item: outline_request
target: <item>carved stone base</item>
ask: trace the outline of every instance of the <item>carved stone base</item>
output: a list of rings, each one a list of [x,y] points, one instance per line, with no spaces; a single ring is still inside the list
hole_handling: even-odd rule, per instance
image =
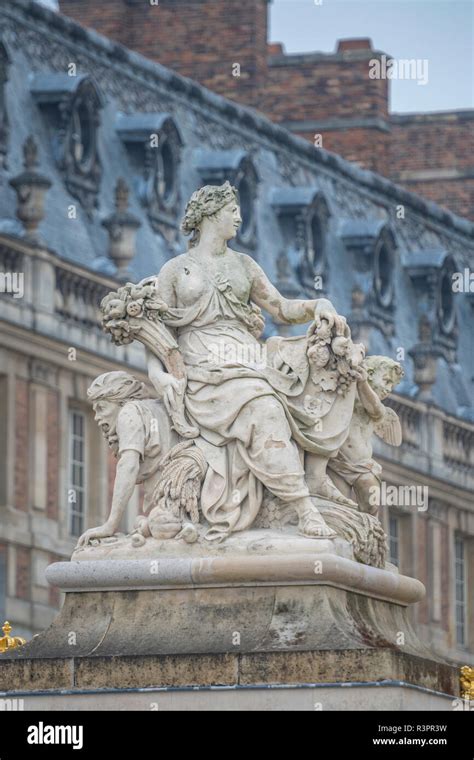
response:
[[[407,616],[407,607],[424,596],[424,587],[419,581],[400,575],[395,568],[377,569],[329,552],[328,541],[296,539],[287,543],[287,552],[281,555],[279,545],[269,547],[256,540],[253,553],[241,554],[230,552],[227,543],[222,546],[220,556],[171,557],[130,560],[65,562],[51,565],[47,570],[48,581],[67,593],[63,608],[50,628],[21,650],[23,656],[71,656],[70,631],[74,632],[73,655],[129,655],[244,652],[388,647],[418,655],[428,655],[414,634]],[[301,552],[294,552],[300,541]]]
[[[296,704],[296,683],[307,691],[307,705],[323,700],[327,709],[339,709],[333,686],[341,683],[361,690],[372,706],[365,709],[379,709],[373,686],[384,684],[384,709],[421,709],[421,691],[432,709],[458,692],[457,669],[433,659],[415,635],[408,619],[408,606],[422,598],[425,589],[420,582],[398,574],[392,566],[382,570],[353,561],[343,555],[348,547],[336,542],[301,540],[304,551],[295,554],[295,543],[288,543],[287,553],[279,556],[280,546],[265,547],[257,535],[253,553],[215,549],[216,555],[133,560],[65,562],[51,565],[47,571],[49,581],[66,592],[65,604],[51,627],[28,644],[0,657],[0,691],[26,694],[28,704],[60,709],[60,698],[66,696],[71,709],[113,708],[112,692],[119,701],[119,709],[143,709],[143,690],[149,690],[149,702],[159,701],[165,709],[173,709],[174,697],[161,702],[162,695],[175,688],[190,694],[179,699],[190,709],[213,709],[209,688],[233,686],[236,691],[251,688],[255,706],[244,709],[310,709]],[[355,690],[347,700],[342,689],[340,696],[347,708],[354,707]],[[237,695],[228,709],[238,709],[244,697]],[[265,689],[275,686],[275,700],[266,695]],[[110,695],[108,702],[100,702],[100,694]],[[287,695],[286,708],[281,702],[283,689]]]
[[[193,543],[188,543],[183,539],[160,540],[149,536],[143,544],[135,547],[133,534],[112,537],[75,551],[71,559],[78,562],[112,560],[116,561],[129,560],[159,560],[175,558],[184,560],[196,558],[243,556],[249,558],[258,556],[265,557],[282,557],[306,554],[317,556],[321,554],[332,554],[354,560],[354,552],[349,542],[339,537],[332,539],[306,538],[300,535],[295,526],[286,526],[279,529],[253,529],[231,534],[223,541],[209,541],[204,538],[205,529],[200,526],[196,526],[200,531],[199,539]],[[52,575],[49,579],[53,586],[59,579]]]

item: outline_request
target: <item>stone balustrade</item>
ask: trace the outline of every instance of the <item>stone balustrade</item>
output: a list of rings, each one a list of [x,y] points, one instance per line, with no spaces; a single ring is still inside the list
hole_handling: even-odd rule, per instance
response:
[[[31,242],[0,234],[0,272],[4,273],[5,295],[0,302],[0,318],[10,323],[58,340],[62,340],[66,345],[101,355],[106,359],[134,365],[140,369],[144,368],[143,349],[138,343],[121,349],[113,345],[108,336],[104,334],[101,327],[99,305],[102,298],[111,290],[115,290],[119,284],[117,280],[92,271],[58,257],[48,250]],[[19,274],[24,287],[21,297],[9,292],[10,275],[16,278]]]

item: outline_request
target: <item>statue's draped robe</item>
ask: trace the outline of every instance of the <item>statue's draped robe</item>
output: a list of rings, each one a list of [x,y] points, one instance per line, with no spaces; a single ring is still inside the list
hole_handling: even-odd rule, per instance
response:
[[[336,453],[346,438],[354,401],[352,389],[343,399],[334,392],[326,394],[327,412],[319,424],[303,407],[304,394],[311,393],[305,338],[273,338],[266,344],[260,343],[251,332],[256,332],[256,307],[238,301],[226,279],[209,279],[209,288],[191,307],[170,309],[163,317],[165,324],[176,329],[177,340],[185,363],[188,378],[185,401],[188,417],[200,428],[200,437],[194,441],[201,449],[209,465],[202,488],[201,499],[202,514],[212,527],[207,536],[213,538],[250,527],[262,503],[263,485],[283,501],[288,502],[310,495],[304,478],[303,452],[308,451],[326,457]]]

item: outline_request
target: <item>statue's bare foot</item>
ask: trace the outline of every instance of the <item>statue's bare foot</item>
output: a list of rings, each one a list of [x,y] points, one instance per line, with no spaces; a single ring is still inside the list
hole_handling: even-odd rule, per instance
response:
[[[309,509],[299,515],[299,532],[306,537],[315,538],[333,538],[337,535],[335,531],[328,527],[322,516],[317,509],[313,508],[314,509]]]
[[[358,509],[357,503],[343,495],[327,475],[326,475],[319,485],[318,488],[318,493],[315,495],[335,502],[342,505]]]

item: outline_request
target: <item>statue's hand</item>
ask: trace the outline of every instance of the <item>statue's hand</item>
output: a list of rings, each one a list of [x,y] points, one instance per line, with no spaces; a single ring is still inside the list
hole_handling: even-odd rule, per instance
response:
[[[316,302],[314,314],[316,324],[325,319],[329,324],[330,328],[335,327],[336,335],[341,336],[348,336],[349,329],[345,317],[339,315],[331,302],[325,298],[319,298]]]
[[[343,336],[347,334],[348,327],[345,317],[334,312],[325,309],[319,310],[321,311],[315,310],[315,320],[316,326],[320,325],[322,321],[326,321],[331,329],[334,327],[337,336]]]
[[[366,369],[362,366],[356,366],[358,367],[353,367],[352,370],[354,374],[357,381],[358,382],[366,382],[368,379],[368,374]]]
[[[91,541],[95,539],[106,538],[113,536],[116,531],[115,526],[111,525],[111,524],[107,522],[100,526],[86,530],[80,537],[76,546],[76,548],[83,548],[87,546]]]
[[[152,378],[153,384],[159,398],[170,404],[173,409],[176,405],[176,401],[175,394],[180,395],[183,393],[184,387],[184,380],[180,380],[173,376],[172,374],[164,372],[155,372]]]

